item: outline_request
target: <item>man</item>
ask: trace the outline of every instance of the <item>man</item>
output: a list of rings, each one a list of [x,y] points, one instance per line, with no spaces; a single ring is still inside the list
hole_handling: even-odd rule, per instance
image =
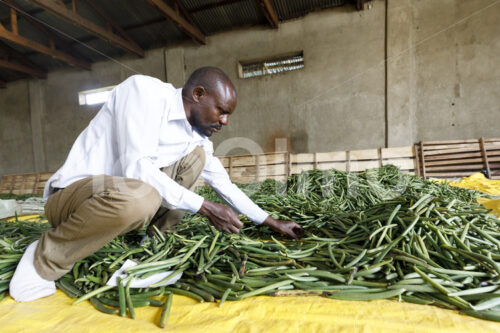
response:
[[[55,293],[55,281],[71,269],[75,262],[89,256],[117,236],[132,230],[144,227],[149,221],[163,231],[173,228],[186,211],[205,215],[216,229],[230,233],[238,233],[242,226],[235,211],[227,206],[206,200],[192,191],[200,175],[228,204],[257,224],[262,224],[291,238],[298,238],[303,231],[296,222],[275,220],[256,205],[232,183],[219,160],[213,156],[213,147],[208,137],[221,130],[236,107],[236,90],[227,75],[218,68],[204,67],[193,72],[183,88],[179,89],[150,77],[138,75],[129,78],[114,89],[109,99],[75,142],[64,165],[50,178],[45,187],[44,197],[48,198],[45,208],[46,215],[53,228],[27,248],[10,283],[10,294],[16,301],[30,301]]]

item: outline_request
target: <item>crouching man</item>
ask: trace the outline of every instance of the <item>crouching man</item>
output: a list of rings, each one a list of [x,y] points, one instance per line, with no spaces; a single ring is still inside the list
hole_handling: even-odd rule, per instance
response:
[[[113,89],[109,99],[75,142],[64,164],[47,182],[43,196],[48,199],[45,208],[47,218],[53,227],[27,248],[10,283],[10,295],[17,301],[30,301],[53,294],[55,290],[55,281],[71,269],[76,262],[92,254],[119,235],[145,226],[149,221],[162,231],[171,230],[186,211],[205,215],[216,229],[229,233],[238,233],[242,226],[235,211],[244,214],[254,223],[264,225],[291,238],[298,238],[302,233],[300,226],[292,221],[280,221],[273,218],[261,209],[233,184],[219,160],[213,156],[213,147],[208,138],[222,129],[235,109],[237,100],[235,87],[224,72],[215,67],[202,67],[193,72],[183,87],[178,89],[155,78],[140,75],[132,76]],[[193,192],[196,181],[201,176],[229,206],[208,201]]]

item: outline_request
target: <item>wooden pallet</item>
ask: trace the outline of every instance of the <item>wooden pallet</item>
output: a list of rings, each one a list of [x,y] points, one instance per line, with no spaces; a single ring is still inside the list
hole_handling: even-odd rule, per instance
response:
[[[280,180],[286,179],[290,174],[289,166],[290,162],[290,153],[286,152],[276,152],[272,153],[268,153],[252,155],[235,155],[218,157],[223,165],[226,169],[230,177],[234,182],[243,183],[247,183],[258,182],[270,178]]]
[[[391,164],[395,165],[405,172],[414,173],[417,168],[414,157],[415,153],[412,146],[406,147],[382,148],[375,149],[343,151],[324,153],[291,154],[291,174],[299,173],[305,170],[311,170],[315,169],[324,170],[333,168],[350,172],[359,172],[367,169],[380,167],[386,165]]]
[[[261,181],[269,178],[284,180],[291,175],[308,170],[324,170],[332,168],[352,172],[357,172],[390,164],[396,165],[404,172],[415,173],[425,178],[433,177],[438,178],[456,178],[470,175],[483,169],[493,179],[500,179],[500,139],[496,138],[489,139],[482,138],[478,139],[439,141],[431,141],[421,142],[413,146],[330,152],[323,152],[299,154],[292,154],[288,152],[278,152],[253,155],[235,155],[218,157],[227,171],[232,181],[240,183],[249,183]],[[26,174],[8,175],[3,176],[0,185],[0,193],[23,194],[42,194],[46,182],[53,173]],[[201,179],[196,185],[205,185]]]
[[[224,156],[219,158],[229,174],[232,181],[240,183],[248,183],[260,181],[270,178],[280,180],[284,180],[292,174],[297,174],[303,171],[318,169],[319,170],[325,170],[333,168],[346,171],[355,172],[363,171],[370,168],[376,168],[384,165],[391,164],[398,166],[402,171],[407,172],[414,173],[417,167],[415,164],[415,153],[412,146],[406,147],[384,148],[373,149],[317,153],[295,154],[284,152],[269,153],[254,155],[242,155]]]
[[[303,171],[316,169],[323,170],[334,168],[347,171],[356,172],[389,164],[397,165],[402,171],[414,173],[416,168],[413,147],[408,147],[384,148],[364,150],[341,151],[337,152],[302,154],[292,154],[288,152],[277,152],[252,155],[235,155],[218,157],[228,173],[233,182],[242,183],[249,183],[262,181],[270,178],[280,180],[284,180],[291,175],[299,173]],[[30,174],[8,175],[3,176],[0,185],[0,193],[25,194],[42,194],[46,182],[53,173],[44,173],[40,174]],[[196,185],[206,185],[200,179]]]
[[[417,173],[424,178],[456,178],[468,176],[474,173],[484,171],[492,179],[500,179],[500,138],[480,138],[478,139],[439,141],[431,141],[421,142],[415,145],[416,159],[418,166]]]
[[[218,157],[233,182],[245,184],[262,181],[268,179],[284,180],[290,175],[290,171],[289,167],[290,163],[290,152],[274,152],[272,153],[267,153],[251,155],[241,155],[219,156]],[[196,185],[198,186],[207,185],[200,178]]]
[[[0,187],[0,194],[43,194],[44,187],[47,180],[51,177],[53,173],[30,173],[28,174],[20,174],[4,175],[1,180]]]

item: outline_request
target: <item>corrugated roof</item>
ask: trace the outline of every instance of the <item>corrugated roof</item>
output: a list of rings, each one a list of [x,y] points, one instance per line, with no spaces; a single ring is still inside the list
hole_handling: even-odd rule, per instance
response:
[[[257,25],[263,23],[263,16],[257,6],[255,1],[243,1],[223,6],[207,9],[202,11],[198,11],[192,14],[193,19],[195,22],[205,34],[209,35],[236,27]]]
[[[345,5],[347,2],[347,0],[295,0],[291,1],[285,0],[273,0],[273,5],[276,12],[280,20],[287,20],[303,16],[313,11],[320,9],[324,9],[336,7]]]
[[[169,45],[191,38],[146,1],[142,0],[108,0],[104,1],[92,0],[115,22],[144,50]],[[218,32],[247,26],[268,25],[266,18],[256,0],[163,0],[167,4],[173,7],[175,1],[185,8],[196,27],[205,35],[211,35]],[[109,57],[117,57],[127,52],[54,15],[39,8],[30,1],[26,0],[12,0],[25,11],[29,13],[52,33],[57,36],[57,40],[67,45],[65,49],[59,44],[60,49],[91,62],[99,61],[105,58],[103,54]],[[312,11],[342,6],[351,0],[269,0],[279,20],[284,21],[303,16]],[[25,55],[28,59],[42,68],[51,69],[68,65],[47,55],[38,53],[25,47],[16,45],[9,42],[10,46]],[[48,46],[47,37],[19,14],[18,19],[19,31],[21,35]],[[84,1],[78,1],[78,10],[80,15],[101,26],[105,26],[104,20]],[[24,74],[0,68],[0,80],[10,81],[25,77]],[[0,21],[9,29],[10,8],[0,0]],[[81,41],[87,44],[90,48],[83,46],[75,40]],[[69,9],[72,0],[64,0]]]

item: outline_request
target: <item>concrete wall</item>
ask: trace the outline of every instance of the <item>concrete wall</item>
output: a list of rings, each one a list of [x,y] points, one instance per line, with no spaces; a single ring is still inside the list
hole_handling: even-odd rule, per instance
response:
[[[334,9],[283,24],[276,31],[263,27],[219,34],[210,38],[204,47],[182,46],[185,72],[189,73],[200,66],[211,64],[222,68],[231,77],[238,91],[238,106],[230,121],[230,125],[212,140],[217,145],[232,137],[243,136],[253,141],[265,151],[274,151],[276,138],[288,138],[291,150],[296,152],[341,150],[347,148],[375,147],[384,145],[384,84],[384,66],[379,63],[384,58],[384,21],[385,9],[382,1],[371,10],[364,12],[354,12],[349,8]],[[240,79],[237,74],[238,62],[269,57],[300,50],[304,52],[305,69],[292,72],[258,78]],[[242,152],[237,150],[220,149],[219,154]],[[176,71],[179,66],[170,66],[167,56],[167,79],[171,68]]]
[[[195,68],[206,65],[219,66],[227,72],[237,87],[239,99],[236,111],[230,119],[230,125],[213,138],[218,154],[227,154],[288,149],[295,152],[327,151],[409,145],[417,141],[484,137],[497,137],[500,120],[500,26],[500,3],[494,0],[419,0],[374,0],[370,9],[358,13],[349,8],[338,8],[310,14],[303,18],[283,23],[276,31],[263,26],[221,33],[207,38],[207,45],[201,46],[191,43],[148,51],[144,59],[129,58],[93,64],[91,71],[82,71],[70,68],[49,73],[47,80],[9,83],[8,88],[0,91],[0,174],[35,171],[54,171],[62,164],[75,138],[97,112],[99,107],[79,106],[77,98],[78,91],[116,84],[134,73],[151,75],[170,82],[179,87]],[[243,79],[237,78],[238,61],[264,58],[300,50],[304,52],[305,68],[294,72],[259,78]]]
[[[491,0],[474,0],[468,1],[452,0],[436,1],[388,0],[387,51],[387,84],[388,146],[408,144],[418,141],[458,139],[499,136],[500,108],[500,28],[499,20],[500,2]]]
[[[31,128],[28,83],[27,81],[19,81],[8,84],[8,89],[1,90],[0,97],[0,174],[17,172],[21,173],[26,172],[30,172],[34,170],[34,159],[32,141],[32,133]]]
[[[0,174],[49,171],[54,171],[62,165],[75,139],[99,110],[100,106],[79,106],[78,101],[78,91],[114,85],[122,81],[131,75],[139,73],[156,77],[165,81],[164,49],[157,49],[146,52],[145,59],[128,58],[120,59],[119,63],[110,61],[93,64],[91,71],[76,70],[72,68],[51,72],[46,80],[38,80],[20,81],[8,84],[8,88],[0,91]]]
[[[416,49],[415,54],[417,61],[416,79],[417,85],[416,97],[418,114],[416,124],[418,131],[416,140],[434,140],[485,137],[498,137],[500,133],[499,127],[500,121],[500,5],[499,1],[483,0],[455,1],[448,0],[444,1],[418,1],[414,10],[414,24],[417,43],[424,41]],[[437,34],[432,38],[428,37]]]

